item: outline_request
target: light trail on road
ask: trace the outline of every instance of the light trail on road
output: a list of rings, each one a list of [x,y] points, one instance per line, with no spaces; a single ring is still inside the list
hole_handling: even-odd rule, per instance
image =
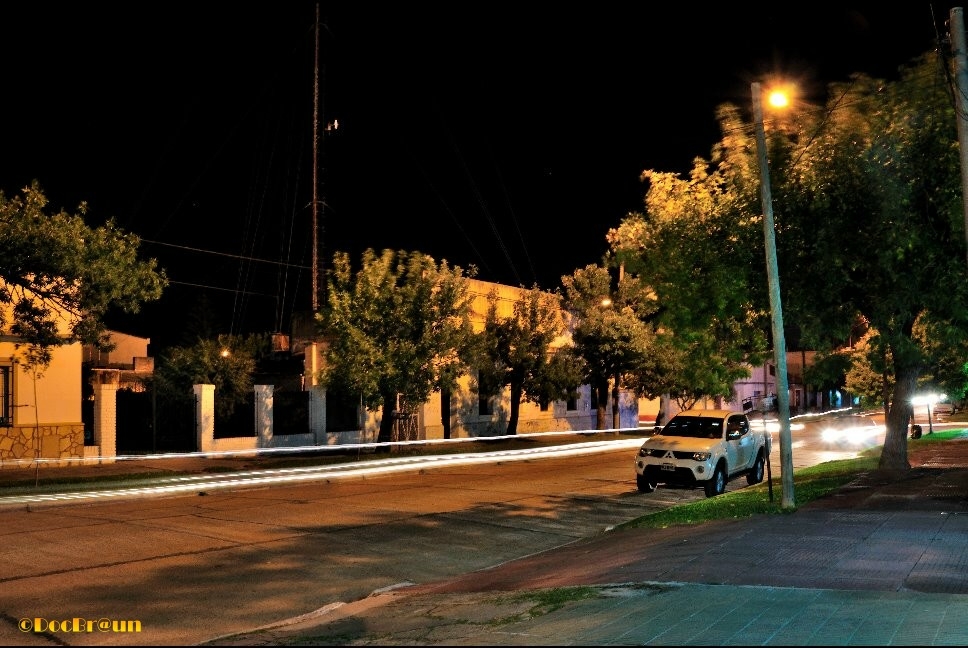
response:
[[[149,478],[150,484],[116,488],[76,490],[46,493],[26,493],[0,497],[0,509],[5,508],[72,502],[167,496],[227,489],[349,478],[388,474],[414,470],[462,465],[526,460],[606,452],[639,447],[644,439],[638,437],[629,439],[593,441],[556,446],[548,446],[526,449],[379,459],[331,465],[288,468],[270,468],[212,475],[189,475]]]

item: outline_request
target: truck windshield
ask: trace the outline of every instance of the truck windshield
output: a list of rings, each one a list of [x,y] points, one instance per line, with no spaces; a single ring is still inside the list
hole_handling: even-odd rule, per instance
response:
[[[722,438],[722,420],[702,417],[684,417],[676,416],[666,425],[662,428],[661,433],[664,436],[672,436],[702,438]]]

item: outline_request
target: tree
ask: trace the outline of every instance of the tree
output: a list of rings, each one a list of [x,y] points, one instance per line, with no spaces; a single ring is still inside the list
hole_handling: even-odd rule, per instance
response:
[[[317,317],[317,325],[326,342],[325,364],[320,376],[321,384],[351,394],[358,394],[364,406],[371,411],[383,410],[377,442],[391,442],[398,396],[403,413],[426,401],[434,390],[447,391],[454,387],[466,364],[473,333],[470,318],[471,300],[464,271],[417,252],[386,250],[379,254],[368,248],[362,255],[360,268],[354,271],[348,253],[334,253],[327,293],[327,302]]]
[[[271,351],[270,338],[264,334],[237,336],[223,334],[214,339],[198,339],[195,344],[188,346],[169,347],[161,355],[153,377],[158,396],[164,402],[170,401],[183,404],[192,398],[192,386],[198,384],[211,384],[215,386],[215,413],[221,420],[230,417],[238,406],[246,401],[253,388],[253,375],[260,361],[264,360]]]
[[[761,364],[767,358],[769,319],[758,191],[759,179],[751,137],[744,135],[737,109],[724,105],[719,114],[724,139],[713,148],[711,160],[696,159],[691,173],[687,179],[672,173],[647,170],[641,175],[647,184],[644,213],[631,213],[606,236],[612,252],[628,271],[639,276],[654,296],[659,307],[655,320],[669,371],[664,373],[667,391],[683,405],[707,396],[730,399],[736,379],[749,376],[749,367]]]
[[[811,386],[822,394],[822,408],[829,404],[828,392],[847,388],[847,375],[852,367],[852,355],[849,350],[833,349],[816,353],[812,364],[805,367],[803,377],[805,385]],[[879,398],[877,403],[883,402]]]
[[[864,407],[883,407],[887,412],[890,395],[893,391],[893,364],[890,356],[883,353],[883,347],[876,342],[877,332],[870,328],[849,353],[843,354],[848,362],[845,376],[844,385],[849,392],[859,397]]]
[[[916,321],[912,335],[926,360],[926,367],[916,383],[916,389],[921,392],[939,393],[957,401],[964,397],[968,375],[968,338],[957,336],[953,337],[945,331],[946,323],[930,322],[923,317]],[[889,351],[885,352],[884,345],[878,343],[876,329],[870,329],[857,343],[850,355],[852,361],[846,373],[846,386],[851,392],[860,395],[865,405],[882,406],[888,415],[891,396],[894,390],[894,372],[893,361]]]
[[[663,394],[668,394],[670,399],[675,402],[679,410],[691,409],[703,399],[708,397],[729,399],[732,395],[732,385],[738,379],[750,376],[748,365],[734,364],[728,367],[708,361],[698,345],[691,348],[683,346],[673,333],[667,332],[657,336],[655,348],[657,355],[657,363],[662,369],[657,375],[657,381],[652,385],[653,397]]]
[[[968,331],[968,287],[956,128],[957,120],[943,69],[929,54],[902,72],[893,84],[856,74],[848,84],[833,84],[825,111],[803,110],[771,127],[769,143],[779,267],[786,318],[797,323],[803,342],[823,353],[844,343],[860,317],[876,330],[871,357],[890,358],[887,433],[879,467],[886,470],[908,470],[906,431],[912,412],[911,399],[920,379],[936,359],[917,333],[918,322],[928,330],[942,332],[949,349],[960,349]],[[718,371],[761,355],[766,312],[761,210],[758,204],[755,147],[737,108],[726,105],[719,109],[723,138],[708,161],[697,160],[689,179],[649,170],[642,175],[649,182],[645,215],[632,215],[608,235],[614,251],[651,283],[664,309],[663,324],[677,339],[677,346]]]
[[[889,372],[884,381],[888,428],[879,468],[907,471],[907,427],[912,411],[911,398],[924,375],[936,367],[956,378],[965,358],[956,358],[946,370],[917,331],[921,327],[943,337],[947,351],[962,352],[968,331],[968,286],[955,111],[948,90],[946,63],[929,53],[901,71],[899,80],[891,83],[855,74],[849,83],[831,85],[826,110],[804,109],[771,126],[769,148],[778,254],[787,320],[796,321],[804,343],[822,352],[841,346],[860,317],[876,332],[867,358],[881,358]],[[737,355],[716,356],[716,350],[756,351],[750,328],[761,328],[766,306],[763,296],[762,249],[757,244],[762,221],[756,200],[755,152],[737,108],[723,105],[719,113],[724,135],[709,161],[697,160],[690,179],[647,171],[646,216],[631,216],[609,236],[614,249],[647,276],[670,315],[666,325],[684,344],[710,353],[712,366],[728,367]],[[741,343],[721,345],[731,335]]]
[[[167,282],[163,271],[156,270],[156,260],[141,261],[137,255],[140,240],[136,236],[121,232],[111,220],[99,228],[86,225],[87,204],[82,202],[75,215],[64,212],[48,213],[46,197],[36,181],[19,195],[9,199],[0,191],[0,330],[8,330],[22,340],[26,351],[26,364],[42,368],[49,364],[53,347],[79,341],[109,348],[104,318],[114,309],[130,313],[138,312],[142,304],[159,298]]]
[[[943,333],[949,349],[959,349],[968,332],[968,288],[957,138],[957,119],[946,75],[935,54],[928,54],[901,70],[898,81],[890,83],[856,74],[849,83],[832,85],[823,121],[804,116],[794,136],[775,139],[777,224],[780,270],[788,294],[785,304],[817,348],[845,335],[859,313],[876,332],[867,357],[886,359],[887,432],[879,467],[885,470],[907,471],[907,429],[912,413],[911,399],[923,377],[937,361],[918,328]]]
[[[567,306],[576,321],[573,333],[573,352],[581,359],[584,370],[583,382],[587,382],[596,393],[596,429],[607,429],[606,412],[609,399],[609,383],[612,382],[613,428],[619,428],[619,388],[627,374],[637,374],[636,385],[649,384],[650,375],[655,373],[655,365],[649,365],[655,354],[655,332],[648,321],[658,311],[655,302],[637,279],[623,272],[614,291],[608,268],[592,264],[577,270],[570,276],[562,276]]]
[[[965,398],[968,388],[968,337],[961,331],[951,329],[950,323],[930,321],[923,324],[921,337],[922,343],[928,352],[931,360],[922,381],[923,387],[929,387],[953,401],[959,401]]]
[[[521,401],[544,403],[571,395],[580,383],[580,374],[571,356],[554,350],[551,344],[566,332],[560,294],[541,290],[535,286],[525,291],[515,303],[511,316],[502,317],[498,311],[497,295],[492,292],[488,297],[488,309],[483,330],[478,334],[478,389],[481,394],[498,394],[507,386],[510,393],[510,410],[507,427],[507,435],[516,435]]]

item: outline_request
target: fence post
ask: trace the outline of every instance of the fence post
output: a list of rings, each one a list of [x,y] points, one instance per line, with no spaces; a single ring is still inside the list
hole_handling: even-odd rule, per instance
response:
[[[273,401],[274,385],[254,385],[254,401],[255,429],[259,447],[271,447],[273,440],[273,426],[274,422],[273,411]]]
[[[214,450],[214,394],[215,386],[211,384],[195,384],[192,389],[195,396],[195,418],[197,450],[201,452],[208,452]]]
[[[94,374],[94,442],[98,449],[101,463],[114,463],[117,452],[117,393],[120,382],[120,371],[116,369],[95,369]]]

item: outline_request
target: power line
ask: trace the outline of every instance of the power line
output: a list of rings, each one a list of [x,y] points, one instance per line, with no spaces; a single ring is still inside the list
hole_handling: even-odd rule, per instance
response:
[[[169,279],[169,283],[207,289],[215,290],[237,294],[242,293],[242,294],[259,296],[273,298],[274,300],[277,296],[272,294],[249,291],[245,291],[234,288],[227,288],[209,285],[187,282],[178,281]]]
[[[282,266],[290,268],[306,269],[310,269],[309,266],[284,262],[268,260],[249,256],[233,254],[198,248],[161,242],[142,238],[141,241],[158,245],[208,254],[238,259]]]

